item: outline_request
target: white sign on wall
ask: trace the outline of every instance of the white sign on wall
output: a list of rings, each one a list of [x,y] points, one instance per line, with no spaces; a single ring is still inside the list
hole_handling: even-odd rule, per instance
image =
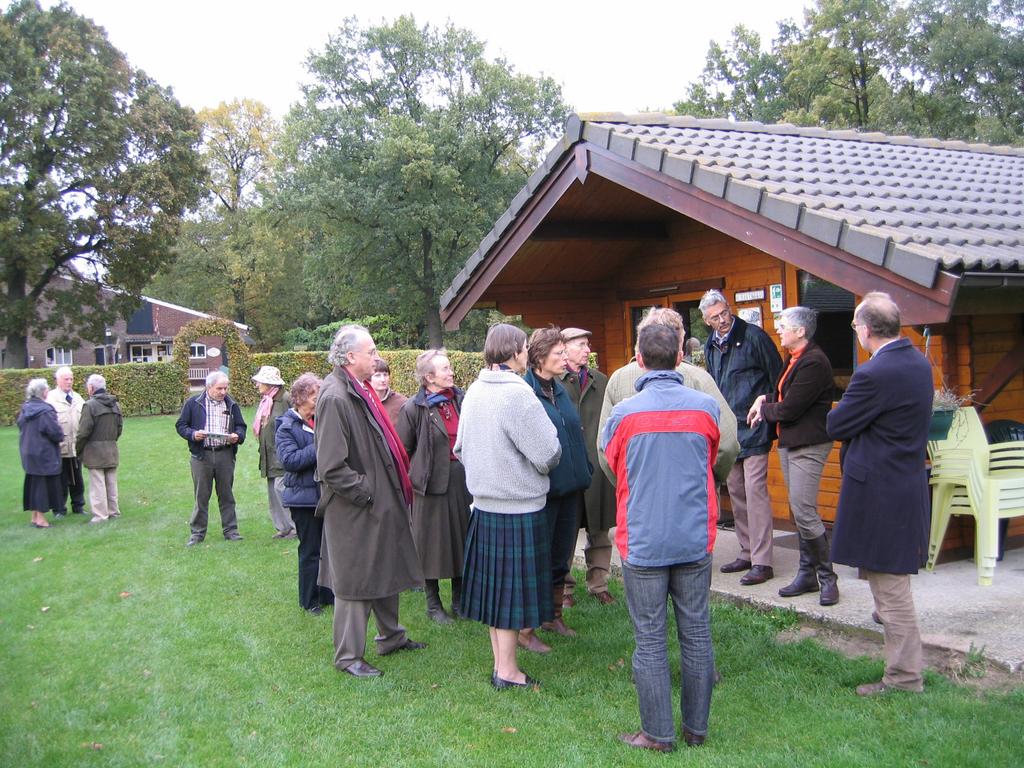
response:
[[[773,313],[777,313],[783,311],[783,288],[782,284],[773,284],[769,286],[770,306],[770,311]]]
[[[220,356],[221,352],[220,348],[214,347],[207,347],[207,357],[215,357]]]

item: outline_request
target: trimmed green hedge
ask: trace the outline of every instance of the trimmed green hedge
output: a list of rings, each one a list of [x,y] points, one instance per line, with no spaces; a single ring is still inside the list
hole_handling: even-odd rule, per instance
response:
[[[187,383],[180,368],[165,362],[153,363],[133,363],[99,366],[71,366],[74,376],[74,389],[87,399],[86,381],[90,374],[99,373],[105,377],[108,391],[117,397],[125,415],[145,415],[174,413],[179,410],[188,391]],[[0,370],[0,423],[7,425],[13,424],[24,400],[25,387],[32,378],[46,378],[52,388],[54,384],[54,368]]]
[[[243,382],[236,379],[231,386],[233,391],[245,386],[254,387],[249,380],[262,365],[270,365],[279,368],[283,379],[288,387],[302,373],[310,371],[324,378],[333,368],[327,361],[327,352],[302,352],[255,353],[251,357],[252,369]],[[423,350],[406,350],[380,351],[382,358],[387,361],[391,369],[391,385],[394,390],[410,396],[420,389],[415,381],[415,360]],[[483,354],[478,352],[466,352],[453,350],[448,353],[455,376],[455,384],[464,389],[476,379],[483,365]]]
[[[90,374],[99,373],[106,378],[109,391],[118,398],[125,416],[177,413],[189,391],[185,373],[179,365],[167,362],[122,364],[102,366],[72,366],[75,378],[75,389],[86,398],[85,381]],[[253,405],[258,399],[251,378],[262,365],[271,365],[280,369],[282,377],[288,387],[302,372],[311,371],[324,378],[331,370],[326,352],[304,352],[253,353],[248,361],[249,370],[239,376],[233,369],[231,394],[241,405]],[[29,379],[45,376],[52,386],[54,369],[28,369],[0,370],[0,424],[13,424],[24,399],[24,391]],[[422,350],[405,349],[380,352],[381,356],[390,364],[392,388],[408,396],[413,395],[419,388],[415,381],[415,360]],[[451,350],[448,354],[455,376],[456,385],[465,389],[476,379],[483,365],[483,353]]]

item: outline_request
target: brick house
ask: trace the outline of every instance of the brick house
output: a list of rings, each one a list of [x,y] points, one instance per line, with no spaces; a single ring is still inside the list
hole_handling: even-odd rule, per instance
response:
[[[59,346],[53,339],[54,334],[45,334],[43,340],[35,339],[30,330],[28,344],[28,368],[44,368],[65,365],[102,365],[118,363],[170,361],[172,353],[173,340],[183,326],[198,318],[212,318],[208,314],[143,295],[141,305],[127,320],[120,318],[106,329],[105,338],[86,341],[75,347]],[[199,337],[190,349],[189,382],[195,385],[202,383],[208,372],[227,364],[223,341],[220,337]],[[252,344],[247,325],[235,323],[245,341]],[[0,356],[6,350],[0,349]]]

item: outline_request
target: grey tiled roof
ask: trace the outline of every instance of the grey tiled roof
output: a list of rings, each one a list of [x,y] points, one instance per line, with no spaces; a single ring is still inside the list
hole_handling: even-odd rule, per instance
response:
[[[559,160],[581,139],[833,246],[927,287],[933,284],[937,271],[1024,271],[1024,149],[841,131],[648,114],[631,116],[605,113],[570,117],[565,134],[441,298],[446,307]]]

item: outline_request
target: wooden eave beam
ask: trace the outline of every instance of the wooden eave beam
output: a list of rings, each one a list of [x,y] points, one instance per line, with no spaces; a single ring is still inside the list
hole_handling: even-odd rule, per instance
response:
[[[586,241],[590,240],[611,241],[634,241],[641,242],[664,241],[669,239],[668,225],[661,221],[577,221],[555,222],[547,221],[541,223],[530,237],[531,241]]]

